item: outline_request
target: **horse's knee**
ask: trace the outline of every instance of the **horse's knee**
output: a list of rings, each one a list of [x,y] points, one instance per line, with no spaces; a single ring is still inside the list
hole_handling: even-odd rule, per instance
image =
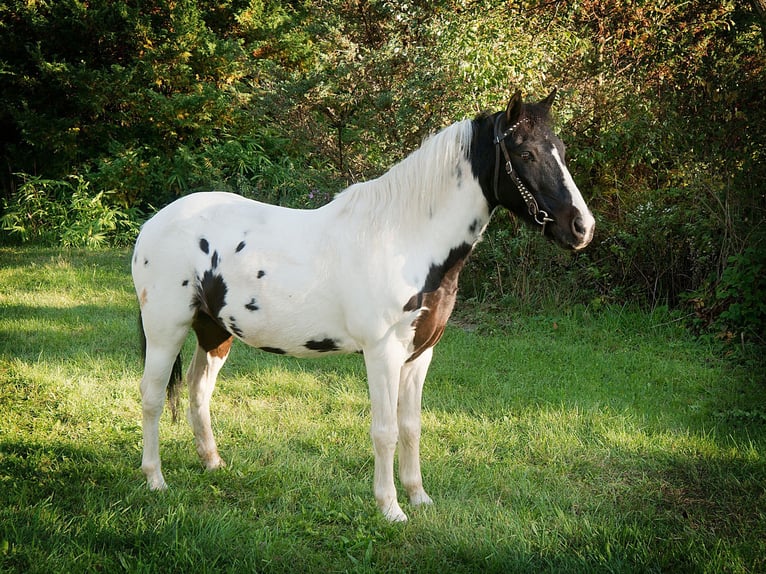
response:
[[[395,450],[398,439],[398,430],[394,427],[379,427],[373,426],[370,433],[374,449],[376,454],[392,452]]]
[[[404,419],[399,421],[399,441],[402,447],[403,448],[408,449],[419,445],[421,434],[421,425],[419,420]]]

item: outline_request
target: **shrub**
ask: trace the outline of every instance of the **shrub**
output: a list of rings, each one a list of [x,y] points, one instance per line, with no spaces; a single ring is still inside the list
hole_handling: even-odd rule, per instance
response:
[[[759,246],[751,246],[738,255],[731,256],[719,282],[715,294],[715,304],[720,306],[722,310],[718,316],[717,327],[727,336],[737,336],[742,339],[752,339],[761,344],[766,344],[766,251]]]
[[[9,238],[23,243],[27,242],[48,245],[58,244],[67,247],[85,247],[92,248],[110,245],[126,245],[132,243],[138,232],[141,214],[136,208],[124,208],[110,201],[112,194],[104,191],[93,193],[89,188],[88,182],[76,175],[63,180],[55,180],[23,175],[23,183],[12,200],[4,202],[4,214],[0,220],[2,229],[9,232]]]

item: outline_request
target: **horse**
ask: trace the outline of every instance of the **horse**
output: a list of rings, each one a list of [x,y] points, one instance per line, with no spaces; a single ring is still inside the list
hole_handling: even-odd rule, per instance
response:
[[[503,110],[459,121],[426,138],[419,148],[376,179],[351,185],[323,207],[303,210],[270,205],[225,192],[198,192],[179,198],[153,215],[141,228],[132,257],[132,274],[138,300],[144,351],[144,370],[140,385],[143,422],[143,451],[141,467],[150,490],[166,489],[159,453],[159,422],[165,401],[181,382],[180,350],[190,328],[196,333],[197,346],[186,376],[190,394],[187,415],[193,430],[197,452],[208,471],[224,466],[211,429],[210,403],[217,376],[235,339],[267,352],[302,357],[314,357],[336,353],[361,353],[365,364],[371,405],[371,438],[374,456],[373,492],[378,508],[390,522],[406,521],[394,483],[394,454],[399,445],[399,477],[413,507],[433,502],[423,487],[419,451],[422,391],[434,348],[441,337],[456,300],[459,274],[497,208],[504,207],[565,249],[576,251],[585,247],[593,237],[595,221],[566,166],[564,145],[552,130],[549,111],[556,95],[556,90],[537,103],[525,103],[517,90]]]

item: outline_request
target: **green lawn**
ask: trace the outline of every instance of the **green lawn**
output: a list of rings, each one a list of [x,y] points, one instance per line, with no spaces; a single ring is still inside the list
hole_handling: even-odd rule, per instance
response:
[[[213,404],[214,427],[227,468],[214,473],[202,472],[187,423],[173,425],[166,414],[161,427],[163,461],[169,492],[149,493],[139,468],[141,451],[137,317],[127,251],[69,252],[35,249],[0,249],[0,572],[440,572],[757,572],[766,570],[766,397],[762,374],[741,369],[683,331],[672,318],[616,308],[593,312],[581,307],[534,315],[463,308],[436,350],[424,397],[422,460],[426,488],[436,503],[427,509],[402,505],[411,522],[392,526],[382,519],[373,500],[368,400],[362,359],[356,356],[304,361],[264,354],[237,344],[220,378]]]

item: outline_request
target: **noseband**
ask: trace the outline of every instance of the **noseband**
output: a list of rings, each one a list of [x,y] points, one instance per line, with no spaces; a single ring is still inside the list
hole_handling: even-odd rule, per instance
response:
[[[498,183],[499,183],[500,151],[502,151],[506,161],[505,169],[512,182],[514,183],[527,206],[528,212],[534,219],[537,224],[542,226],[543,233],[548,222],[552,222],[555,220],[550,218],[546,211],[540,209],[534,197],[525,186],[514,170],[512,164],[509,153],[505,144],[505,139],[510,136],[517,127],[522,123],[528,121],[528,118],[523,118],[503,132],[500,131],[500,126],[502,114],[496,117],[494,128],[494,142],[496,149],[496,156],[494,180],[494,193],[496,201],[500,203]]]

